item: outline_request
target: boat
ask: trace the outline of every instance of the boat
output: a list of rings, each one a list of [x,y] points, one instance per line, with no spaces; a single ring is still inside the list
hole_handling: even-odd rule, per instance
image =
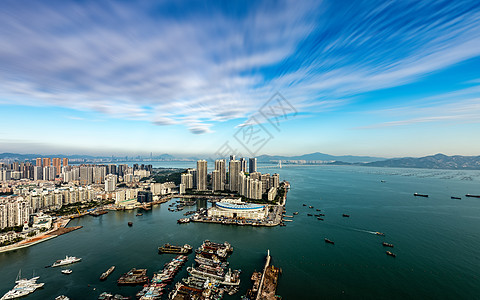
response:
[[[102,300],[129,300],[130,298],[131,297],[126,297],[119,294],[115,294],[107,292],[104,292],[100,294],[97,299]]]
[[[190,218],[182,218],[176,221],[178,222],[176,223],[180,224],[189,223],[191,221]]]
[[[310,210],[311,209],[315,208],[313,206],[309,206]]]
[[[306,204],[303,204],[303,206],[306,206]]]
[[[385,180],[381,180],[382,183],[385,183],[387,181]]]
[[[101,274],[103,275],[100,276],[100,280],[104,280],[107,279],[108,276],[114,271],[115,267],[116,266],[111,266],[108,270]]]
[[[461,197],[459,197],[451,196],[451,199],[461,200]]]
[[[480,198],[480,195],[475,195],[467,194],[464,196],[469,197]]]
[[[395,256],[397,255],[389,251],[386,251],[386,254],[393,257],[397,257]]]
[[[160,247],[158,247],[159,254],[165,253],[170,254],[186,254],[191,252],[193,247],[187,244],[186,244],[182,246],[175,246],[168,243],[167,243]]]
[[[64,295],[59,295],[61,296],[58,296],[54,299],[57,300],[70,300],[70,298]]]
[[[389,243],[384,242],[381,244],[385,247],[392,247],[393,249],[394,245]]]
[[[426,194],[414,193],[414,196],[423,197],[428,197],[430,196]]]
[[[66,256],[65,259],[58,260],[51,265],[51,267],[56,267],[71,264],[81,261],[81,258],[79,258],[72,256]]]
[[[130,225],[130,228],[133,224],[133,222],[128,222],[129,223],[127,223],[129,227]]]
[[[44,283],[39,283],[35,282],[39,279],[38,275],[37,277],[32,277],[31,279],[21,278],[21,272],[20,270],[15,282],[16,284],[13,289],[9,291],[3,296],[0,299],[1,300],[15,299],[16,298],[23,297],[34,292],[35,290],[44,286]]]
[[[317,219],[323,221],[324,219],[320,217],[317,217]]]
[[[97,217],[101,215],[106,214],[109,212],[105,210],[95,210],[97,211],[90,212],[90,215]]]
[[[385,236],[385,234],[380,232],[375,232],[375,235],[384,236]]]
[[[144,214],[140,213],[137,213],[136,216],[142,216]]]
[[[316,211],[321,211],[321,209],[316,209]]]
[[[314,216],[312,214],[308,213],[307,216]]]
[[[134,268],[129,271],[121,276],[117,281],[118,286],[119,285],[135,285],[144,284],[148,281],[147,270],[148,269],[138,269]]]
[[[326,238],[324,239],[326,243],[333,244],[335,243],[327,238]]]
[[[293,215],[298,215],[299,212],[293,212]]]
[[[73,271],[70,269],[65,269],[61,271],[61,273],[66,274],[67,274],[67,275],[72,273]]]
[[[350,215],[346,214],[342,214],[342,217],[350,217]]]

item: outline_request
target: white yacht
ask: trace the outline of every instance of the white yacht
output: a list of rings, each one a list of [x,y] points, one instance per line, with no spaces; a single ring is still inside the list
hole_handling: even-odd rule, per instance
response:
[[[81,261],[81,258],[79,258],[71,256],[66,256],[65,259],[58,260],[54,263],[53,263],[51,267],[56,267],[70,264],[75,263]]]
[[[44,283],[39,283],[35,282],[39,279],[38,275],[37,277],[33,277],[30,279],[21,279],[21,273],[20,271],[15,282],[16,283],[15,287],[4,295],[0,300],[4,300],[13,299],[25,296],[29,294],[34,292],[35,290],[44,286]]]

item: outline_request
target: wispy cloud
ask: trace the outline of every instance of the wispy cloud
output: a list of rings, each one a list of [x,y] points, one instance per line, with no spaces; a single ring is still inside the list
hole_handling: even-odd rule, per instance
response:
[[[62,106],[80,110],[95,111],[114,117],[149,121],[157,125],[184,124],[193,134],[208,133],[214,123],[251,116],[277,89],[301,112],[321,111],[348,104],[358,93],[404,84],[467,59],[480,55],[480,9],[477,1],[453,2],[436,1],[430,2],[367,2],[347,4],[333,1],[317,2],[284,1],[280,2],[258,2],[247,7],[242,3],[237,11],[215,6],[196,8],[182,2],[175,4],[133,4],[104,2],[56,3],[54,7],[42,2],[19,3],[13,1],[4,3],[0,19],[0,98],[17,104]]]

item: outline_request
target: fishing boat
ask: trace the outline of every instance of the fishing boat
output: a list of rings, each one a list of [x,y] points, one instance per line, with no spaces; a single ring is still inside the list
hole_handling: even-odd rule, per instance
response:
[[[386,251],[386,254],[393,257],[397,257],[395,256],[397,255],[389,251]]]
[[[335,243],[327,238],[326,238],[324,239],[326,243],[333,244]]]
[[[384,242],[381,244],[385,247],[392,247],[393,249],[394,245],[389,243]]]
[[[168,243],[167,243],[160,247],[158,247],[158,250],[160,254],[164,253],[171,254],[186,254],[191,252],[193,247],[187,244],[186,244],[182,246],[175,246]]]
[[[428,197],[430,196],[426,194],[414,193],[414,196],[421,197]]]

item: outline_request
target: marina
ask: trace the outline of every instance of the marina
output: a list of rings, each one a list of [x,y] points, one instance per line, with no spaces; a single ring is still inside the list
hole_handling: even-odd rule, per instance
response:
[[[43,287],[45,283],[36,283],[39,278],[39,276],[30,278],[32,279],[21,278],[21,271],[19,271],[15,284],[14,288],[1,297],[0,300],[5,300],[14,299],[26,296],[34,292],[38,289]]]

